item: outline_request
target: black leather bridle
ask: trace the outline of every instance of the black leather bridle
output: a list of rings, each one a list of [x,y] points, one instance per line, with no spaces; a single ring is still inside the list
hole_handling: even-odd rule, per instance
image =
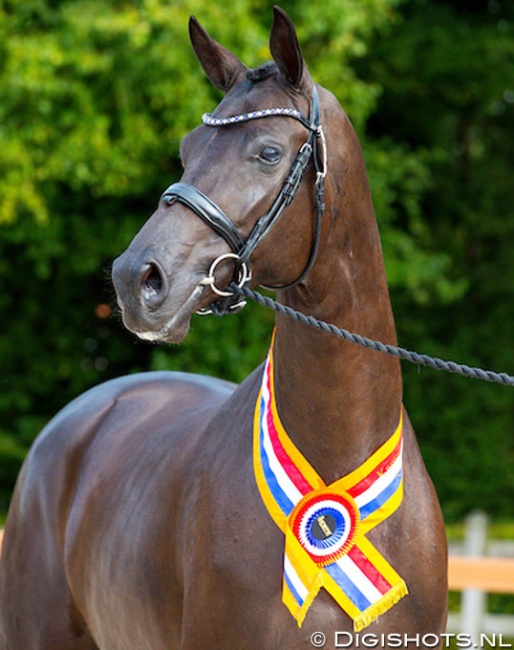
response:
[[[207,196],[194,186],[183,182],[173,183],[163,194],[160,200],[169,205],[179,202],[188,207],[226,241],[232,252],[219,256],[212,264],[208,276],[200,283],[210,287],[220,298],[208,308],[200,311],[201,314],[212,313],[219,315],[237,311],[247,304],[228,287],[222,290],[215,286],[214,271],[218,264],[225,259],[233,259],[235,266],[233,282],[240,287],[246,286],[251,278],[249,263],[250,256],[260,242],[294,198],[311,158],[314,163],[316,174],[315,186],[316,192],[316,221],[313,242],[308,262],[299,277],[289,284],[267,288],[278,290],[291,288],[303,280],[314,264],[319,244],[322,217],[324,209],[324,179],[327,171],[326,148],[322,126],[320,124],[320,108],[318,92],[314,85],[308,120],[298,110],[291,108],[273,108],[260,110],[224,118],[215,118],[210,114],[205,114],[202,119],[207,126],[216,127],[226,127],[256,119],[279,116],[288,117],[298,120],[310,131],[307,141],[302,145],[280,190],[267,213],[260,217],[247,238],[245,239],[226,214]],[[319,142],[321,142],[321,157],[319,150]]]

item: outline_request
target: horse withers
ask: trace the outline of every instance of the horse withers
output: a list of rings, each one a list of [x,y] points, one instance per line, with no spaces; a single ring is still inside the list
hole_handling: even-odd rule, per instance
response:
[[[0,649],[5,650],[192,650],[209,648],[268,649],[327,647],[358,647],[358,634],[372,634],[379,647],[398,646],[398,640],[432,647],[446,624],[446,545],[439,505],[403,405],[399,361],[340,340],[279,316],[268,360],[238,386],[214,378],[178,373],[145,373],[107,382],[76,399],[55,417],[36,440],[21,470],[9,511],[0,568]],[[190,34],[195,54],[211,82],[226,94],[221,104],[182,142],[183,178],[165,192],[157,209],[114,266],[113,277],[125,326],[145,340],[177,343],[187,335],[192,314],[199,311],[229,311],[241,308],[231,284],[275,286],[281,302],[369,337],[394,344],[395,330],[363,156],[352,126],[333,95],[313,82],[301,55],[294,27],[285,12],[275,7],[270,39],[273,62],[250,70],[191,19]]]

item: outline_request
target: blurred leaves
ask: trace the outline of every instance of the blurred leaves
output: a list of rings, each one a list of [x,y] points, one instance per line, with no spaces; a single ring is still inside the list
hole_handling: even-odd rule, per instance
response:
[[[514,112],[511,89],[514,77],[514,6],[505,2],[411,0],[402,7],[402,19],[385,39],[377,37],[371,47],[373,54],[355,64],[361,79],[383,81],[379,103],[367,123],[367,137],[379,145],[384,137],[395,145],[383,148],[391,166],[405,171],[396,180],[394,170],[382,176],[386,191],[394,195],[378,214],[386,217],[383,239],[400,339],[405,346],[473,365],[514,373],[512,350],[514,311],[514,262],[511,243],[514,239],[514,151],[512,147]],[[512,497],[514,486],[514,396],[512,389],[449,377],[408,366],[404,368],[405,398],[447,518],[454,519],[477,507],[497,516],[513,516]],[[406,162],[414,156],[414,165]]]

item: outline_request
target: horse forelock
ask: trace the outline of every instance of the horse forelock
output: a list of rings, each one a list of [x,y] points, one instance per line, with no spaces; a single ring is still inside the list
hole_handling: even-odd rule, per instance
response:
[[[264,64],[255,69],[251,69],[247,70],[246,74],[246,78],[253,83],[257,83],[265,80],[277,74],[278,70],[276,63],[271,61]]]

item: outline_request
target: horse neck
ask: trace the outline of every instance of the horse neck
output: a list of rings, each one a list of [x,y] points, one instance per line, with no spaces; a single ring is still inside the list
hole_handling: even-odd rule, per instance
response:
[[[331,482],[357,467],[395,430],[400,417],[402,390],[399,362],[381,353],[371,351],[279,316],[276,325],[275,352],[275,383],[277,406],[283,423],[293,441],[326,482]],[[316,263],[305,282],[298,287],[281,293],[279,299],[293,308],[365,336],[395,345],[396,335],[387,286],[380,242],[361,150],[353,129],[347,121],[340,135],[345,158],[338,162],[345,166],[343,187],[327,177],[325,224],[323,240]]]

